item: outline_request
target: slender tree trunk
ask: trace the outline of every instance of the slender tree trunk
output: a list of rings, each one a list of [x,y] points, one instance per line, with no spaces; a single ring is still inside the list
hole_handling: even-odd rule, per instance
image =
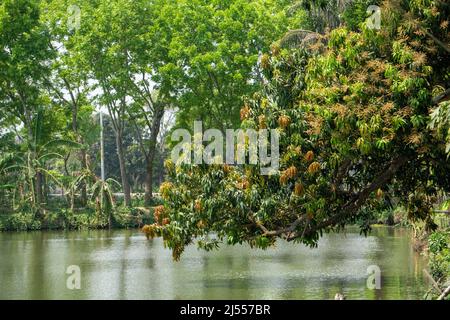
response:
[[[43,201],[43,177],[41,172],[37,172],[36,174],[35,181],[36,202],[39,207]]]
[[[35,185],[36,198],[37,210],[35,214],[36,218],[42,221],[44,217],[44,213],[45,211],[46,210],[41,207],[42,203],[44,203],[44,177],[42,173],[38,171],[36,174],[35,179]]]
[[[132,177],[133,183],[133,188],[134,192],[138,192],[136,191],[139,190],[139,180],[140,176],[139,175],[135,175]]]
[[[75,204],[75,192],[72,187],[72,190],[70,192],[70,209],[73,213],[74,210]]]
[[[145,194],[144,199],[146,205],[150,205],[152,201],[153,197],[153,189],[152,191],[153,183],[153,166],[154,158],[156,147],[157,139],[160,129],[161,121],[164,114],[164,105],[159,105],[155,107],[155,111],[152,123],[150,139],[150,144],[148,152],[148,156],[146,158],[146,169],[145,190]]]
[[[78,132],[78,106],[73,97],[72,104],[73,102],[72,109],[72,129],[76,137],[78,143],[82,143],[83,142]],[[80,186],[81,188],[81,195],[80,202],[82,207],[85,207],[87,204],[87,186],[85,181],[82,181]],[[81,165],[82,170],[86,170],[87,169],[86,160],[86,151],[83,147],[78,153],[78,157]]]
[[[43,202],[48,203],[48,197],[50,192],[48,183],[47,178],[44,174],[42,177],[43,189],[42,187],[43,195]]]
[[[117,152],[119,160],[120,171],[124,195],[124,200],[125,206],[131,206],[131,191],[126,168],[123,145],[122,132],[118,131],[120,132],[116,132],[116,142]]]
[[[80,197],[81,206],[85,207],[87,204],[87,185],[85,181],[82,181],[81,186],[81,199]],[[81,165],[83,170],[87,170],[88,169],[87,165],[86,156],[86,150],[83,148],[80,152],[79,156],[80,158]]]
[[[22,185],[20,185],[19,188],[20,199],[21,203],[23,203],[25,198],[25,196],[24,189]]]
[[[31,193],[31,197],[32,207],[34,208],[38,207],[40,203],[37,194],[37,175],[32,173],[34,166],[33,164],[36,157],[35,151],[30,148],[27,157],[27,163],[29,186],[29,192]],[[28,140],[30,144],[34,139],[33,130],[31,125],[32,121],[31,116],[25,108],[25,118],[23,121],[25,125],[28,129]]]
[[[146,205],[150,205],[152,201],[153,197],[153,158],[154,150],[151,155],[147,158],[146,163],[146,168],[145,189],[145,194],[144,198],[145,202]]]

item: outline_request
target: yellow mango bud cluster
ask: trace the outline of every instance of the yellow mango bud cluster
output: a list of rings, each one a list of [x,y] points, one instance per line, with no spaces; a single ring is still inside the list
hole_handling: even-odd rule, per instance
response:
[[[283,171],[280,177],[280,184],[285,185],[288,181],[290,179],[296,176],[298,172],[297,168],[294,166],[292,166]]]

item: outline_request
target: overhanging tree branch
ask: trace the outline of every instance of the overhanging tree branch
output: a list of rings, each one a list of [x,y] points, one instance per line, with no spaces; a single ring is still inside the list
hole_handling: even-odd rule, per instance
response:
[[[345,220],[355,215],[367,200],[372,192],[383,186],[391,180],[402,166],[408,162],[413,156],[401,156],[391,161],[385,170],[380,171],[379,176],[366,188],[354,196],[352,198],[346,205],[339,209],[339,213],[331,217],[330,218],[315,225],[311,225],[301,233],[300,232],[296,232],[289,236],[286,240],[291,241],[297,238],[309,235],[319,230],[336,225]]]

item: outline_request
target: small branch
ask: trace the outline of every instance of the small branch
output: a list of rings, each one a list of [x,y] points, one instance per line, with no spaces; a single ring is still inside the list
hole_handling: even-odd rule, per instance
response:
[[[301,216],[303,217],[300,217],[296,220],[289,226],[285,228],[276,230],[270,231],[266,228],[259,222],[256,222],[256,223],[260,229],[264,232],[262,236],[276,236],[287,233],[293,232],[299,224],[305,220],[306,220],[306,216]]]
[[[44,75],[43,78],[45,82],[45,85],[48,85],[50,89],[52,89],[55,94],[64,102],[67,104],[69,104],[69,100],[68,102],[66,98],[64,98],[64,97],[58,89],[53,85],[51,80],[49,79]]]

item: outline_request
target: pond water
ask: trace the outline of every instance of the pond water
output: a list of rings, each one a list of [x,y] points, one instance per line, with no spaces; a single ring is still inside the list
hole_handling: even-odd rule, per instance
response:
[[[342,292],[350,299],[421,299],[426,289],[423,277],[423,270],[426,266],[426,261],[412,250],[409,230],[380,227],[374,229],[369,237],[360,236],[357,230],[349,230],[344,234],[327,234],[321,240],[318,248],[311,249],[298,244],[279,242],[275,248],[267,250],[253,250],[246,246],[222,246],[220,250],[209,253],[197,250],[194,246],[187,248],[180,262],[173,262],[170,251],[163,247],[161,239],[149,241],[138,230],[59,232],[0,233],[0,299],[333,299],[336,292]],[[367,267],[377,265],[381,271],[381,290],[367,289]],[[67,288],[67,268],[72,265],[80,266],[80,289],[71,290]]]

